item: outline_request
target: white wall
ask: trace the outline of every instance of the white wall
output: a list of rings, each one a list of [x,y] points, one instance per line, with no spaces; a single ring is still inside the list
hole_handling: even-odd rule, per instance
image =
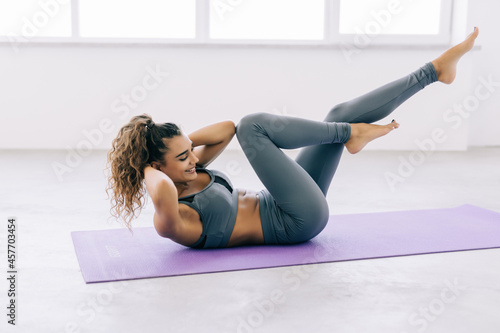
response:
[[[210,123],[226,119],[237,121],[245,114],[259,111],[283,113],[320,120],[335,104],[352,98],[408,73],[438,55],[443,49],[368,48],[354,56],[350,64],[340,49],[293,47],[190,47],[119,45],[114,46],[84,45],[22,45],[16,54],[10,44],[0,44],[0,109],[1,117],[0,148],[25,149],[60,149],[82,147],[88,142],[83,131],[94,131],[96,141],[91,148],[108,148],[119,127],[133,115],[146,112],[152,115],[157,122],[170,121],[180,123],[187,132]],[[434,84],[409,100],[389,120],[396,118],[403,126],[397,131],[370,145],[371,149],[415,150],[415,140],[429,139],[434,128],[442,128],[447,139],[438,145],[437,150],[463,150],[469,145],[500,145],[500,138],[494,130],[500,120],[498,109],[500,94],[496,91],[479,105],[463,123],[445,121],[443,115],[456,104],[462,104],[473,95],[481,77],[486,78],[491,75],[500,81],[500,70],[496,64],[500,51],[496,34],[498,24],[492,16],[487,17],[484,13],[499,12],[500,3],[484,0],[469,4],[469,26],[479,25],[481,29],[480,50],[475,50],[461,61],[459,75],[453,85]],[[138,92],[148,74],[148,68],[157,69],[170,74],[136,106],[125,108],[120,99],[123,94]],[[112,130],[107,133],[95,130],[103,119],[108,119]],[[96,132],[104,133],[101,141]]]
[[[499,64],[500,54],[499,19],[491,13],[500,13],[500,2],[491,0],[481,0],[477,1],[470,1],[469,8],[469,26],[476,25],[481,26],[481,38],[482,50],[475,55],[474,62],[474,77],[490,77],[497,83],[496,90],[492,93],[491,97],[481,102],[481,106],[471,115],[469,128],[470,134],[468,142],[472,146],[487,146],[500,145],[500,132],[498,129],[500,122],[500,68]]]

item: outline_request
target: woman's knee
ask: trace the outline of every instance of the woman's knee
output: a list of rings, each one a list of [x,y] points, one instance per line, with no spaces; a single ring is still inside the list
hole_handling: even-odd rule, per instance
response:
[[[262,121],[262,113],[255,113],[244,116],[240,121],[236,127],[236,136],[239,143],[243,151],[247,157],[250,162],[257,156],[259,151],[262,151],[265,147],[266,139],[260,124]]]
[[[259,140],[260,137],[267,136],[266,129],[266,125],[265,125],[268,120],[269,114],[262,112],[245,115],[236,126],[236,134],[237,138],[240,143],[244,142],[249,143],[254,143]]]
[[[324,120],[324,121],[333,122],[349,122],[349,120],[347,116],[349,114],[345,111],[347,110],[346,103],[342,103],[333,107],[329,112]]]
[[[243,116],[238,124],[238,127],[247,128],[251,127],[255,124],[259,124],[263,121],[264,121],[268,114],[264,112],[256,112],[258,113],[253,113]]]

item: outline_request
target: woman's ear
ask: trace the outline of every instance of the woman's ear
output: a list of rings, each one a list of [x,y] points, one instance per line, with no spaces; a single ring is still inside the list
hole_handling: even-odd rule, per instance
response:
[[[154,169],[159,170],[160,170],[160,166],[161,166],[159,162],[155,161],[154,161],[150,163],[152,164],[151,165]]]

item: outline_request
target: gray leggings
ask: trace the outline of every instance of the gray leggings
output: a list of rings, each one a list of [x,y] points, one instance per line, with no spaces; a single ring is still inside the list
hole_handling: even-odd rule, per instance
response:
[[[265,244],[291,244],[306,241],[316,236],[325,226],[329,218],[328,204],[325,197],[341,157],[344,147],[350,135],[350,123],[371,123],[384,118],[410,97],[431,83],[437,81],[437,75],[431,62],[408,75],[352,100],[335,106],[327,115],[323,122],[293,117],[261,113],[250,114],[242,118],[237,127],[236,136],[247,158],[266,189],[259,192],[260,212]],[[292,149],[304,147],[294,161],[283,153],[281,149]]]

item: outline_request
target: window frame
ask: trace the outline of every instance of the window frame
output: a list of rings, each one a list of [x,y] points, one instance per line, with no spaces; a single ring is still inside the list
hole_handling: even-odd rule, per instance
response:
[[[369,44],[374,45],[402,45],[406,46],[413,45],[435,45],[450,44],[452,31],[451,30],[453,19],[453,0],[441,0],[440,25],[438,35],[420,34],[401,34],[395,35],[385,34],[367,35],[369,38]],[[346,44],[355,45],[354,37],[358,34],[341,34],[338,32],[339,23],[337,20],[336,25],[337,29],[331,32],[335,39],[340,43],[345,45]],[[333,8],[332,15],[335,11],[340,12],[340,1],[335,0],[335,4],[337,7]],[[338,19],[339,15],[334,16]]]
[[[220,45],[229,46],[306,46],[329,47],[342,47],[342,45],[355,45],[354,38],[357,34],[339,34],[339,18],[340,0],[325,0],[324,23],[324,40],[291,40],[231,39],[209,39],[209,10],[210,0],[196,0],[195,38],[91,38],[79,36],[78,7],[79,0],[71,0],[71,11],[72,37],[50,37],[0,36],[0,43],[16,43],[20,44],[41,43],[70,44],[124,44],[129,45],[134,44],[138,45],[149,44],[171,46],[181,45],[204,46],[216,46]],[[440,0],[442,4],[440,27],[440,33],[436,35],[372,35],[369,45],[410,46],[450,45],[453,25],[455,20],[453,7],[455,0]]]

